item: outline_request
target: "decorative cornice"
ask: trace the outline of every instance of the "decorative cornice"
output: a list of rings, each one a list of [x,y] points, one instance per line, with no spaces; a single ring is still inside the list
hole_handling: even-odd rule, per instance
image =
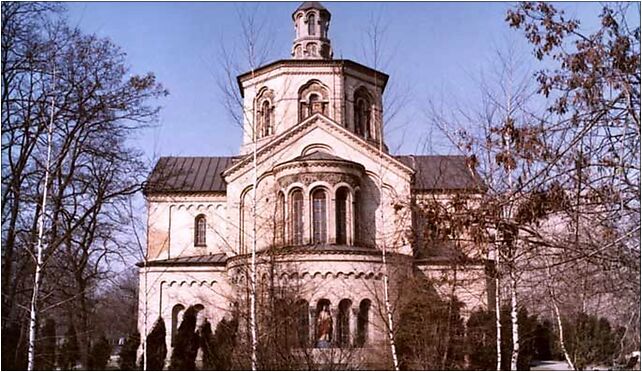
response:
[[[278,60],[248,72],[242,74],[237,77],[237,81],[242,97],[244,97],[244,91],[242,83],[250,78],[255,78],[260,75],[273,71],[283,66],[292,67],[309,67],[313,66],[326,67],[339,67],[343,69],[347,68],[351,68],[355,70],[359,70],[367,75],[373,75],[380,78],[382,82],[382,90],[384,90],[390,76],[382,72],[350,60],[338,59],[329,60],[319,59],[284,59],[282,60]]]

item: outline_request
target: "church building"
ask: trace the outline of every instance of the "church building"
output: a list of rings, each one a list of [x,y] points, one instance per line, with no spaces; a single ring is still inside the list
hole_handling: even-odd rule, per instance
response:
[[[451,246],[429,245],[420,232],[425,223],[414,209],[424,200],[447,202],[456,194],[481,195],[486,187],[463,156],[397,155],[389,152],[384,135],[383,95],[390,76],[352,60],[334,59],[329,32],[331,13],[318,2],[304,2],[291,14],[295,33],[290,58],[274,61],[238,76],[243,118],[242,143],[238,155],[208,157],[161,157],[149,177],[144,191],[148,208],[147,258],[140,265],[139,332],[146,335],[160,316],[165,321],[168,359],[185,309],[195,305],[200,323],[207,319],[214,329],[219,322],[247,310],[251,280],[252,251],[256,252],[257,322],[260,330],[265,304],[265,294],[286,293],[294,302],[283,311],[296,319],[292,328],[298,348],[319,359],[325,351],[351,350],[363,367],[387,351],[388,340],[385,296],[394,302],[396,287],[407,275],[421,275],[438,281],[451,276],[453,261],[459,259],[457,298],[464,303],[463,316],[480,306],[485,308],[489,303],[485,256],[473,249],[463,265]],[[390,286],[385,295],[384,281]]]

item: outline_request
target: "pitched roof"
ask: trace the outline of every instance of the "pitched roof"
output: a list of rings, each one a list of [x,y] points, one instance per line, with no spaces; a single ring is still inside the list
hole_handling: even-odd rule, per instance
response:
[[[241,157],[161,157],[149,177],[145,189],[145,193],[190,192],[226,192],[226,184],[221,174],[225,170],[234,164]],[[469,169],[465,156],[441,156],[406,155],[394,157],[405,165],[415,170],[415,179],[413,189],[422,191],[443,190],[485,190],[485,185],[477,173]],[[320,152],[315,152],[295,159],[299,160],[347,160]]]
[[[415,179],[413,187],[416,190],[428,191],[429,190],[478,190],[483,191],[487,188],[477,173],[468,167],[466,156],[419,155],[406,155],[404,156],[395,156],[395,158],[415,170]]]
[[[239,157],[161,157],[154,168],[148,179],[144,189],[145,194],[157,192],[226,192],[226,184],[221,174],[226,169],[234,163]]]

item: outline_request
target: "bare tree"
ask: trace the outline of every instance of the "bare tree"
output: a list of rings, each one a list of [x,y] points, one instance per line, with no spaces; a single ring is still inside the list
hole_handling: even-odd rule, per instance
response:
[[[23,309],[26,291],[40,295],[26,285],[26,279],[34,269],[41,271],[42,302],[39,310],[56,312],[62,306],[77,301],[84,305],[78,329],[83,340],[83,361],[86,366],[90,333],[90,307],[87,303],[92,291],[105,276],[110,260],[119,258],[124,238],[117,234],[123,225],[117,213],[124,197],[140,189],[140,154],[126,145],[127,138],[134,131],[143,128],[154,118],[158,109],[147,102],[167,94],[152,75],[129,77],[122,51],[108,40],[85,35],[56,19],[55,7],[14,3],[3,4],[3,59],[3,115],[3,217],[3,258],[3,319],[3,333],[13,325],[23,322],[14,309]],[[37,254],[36,238],[40,228],[44,233],[40,246],[44,247],[41,261],[33,259]],[[43,144],[51,143],[51,156],[49,164],[43,163]],[[45,191],[49,191],[47,209],[39,203]],[[50,123],[52,130],[49,142],[46,130]],[[43,215],[43,223],[38,226],[38,217]],[[46,177],[46,187],[38,188]]]

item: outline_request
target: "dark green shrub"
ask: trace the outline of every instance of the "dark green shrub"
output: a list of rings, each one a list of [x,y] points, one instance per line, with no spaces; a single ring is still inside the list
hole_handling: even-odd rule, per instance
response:
[[[159,318],[155,323],[150,333],[147,337],[147,341],[146,345],[147,349],[147,370],[162,370],[164,367],[167,354],[167,350],[165,338],[166,336],[166,330],[163,318]]]
[[[222,319],[217,325],[215,332],[212,335],[211,325],[206,319],[200,330],[201,347],[203,351],[203,370],[232,370],[232,357],[236,343],[238,324],[239,323],[235,315],[231,320]]]
[[[66,333],[65,334],[65,338],[61,350],[59,354],[59,366],[64,370],[70,370],[74,369],[80,358],[80,353],[79,346],[75,329],[73,322],[70,322]]]
[[[400,368],[409,370],[462,369],[464,360],[464,325],[460,313],[461,303],[455,298],[442,300],[426,280],[418,280],[407,301],[401,309],[397,332],[395,336],[398,352]]]
[[[192,305],[185,310],[182,321],[177,332],[171,357],[169,369],[172,370],[195,370],[195,361],[199,346],[200,346],[200,339],[195,330],[196,327],[197,313],[196,309]]]
[[[104,335],[102,335],[99,340],[95,343],[91,349],[88,362],[88,370],[105,370],[109,360],[111,354],[112,348],[108,341]]]
[[[136,358],[137,350],[139,346],[140,342],[140,335],[137,331],[128,337],[120,352],[119,365],[120,370],[136,370]]]

